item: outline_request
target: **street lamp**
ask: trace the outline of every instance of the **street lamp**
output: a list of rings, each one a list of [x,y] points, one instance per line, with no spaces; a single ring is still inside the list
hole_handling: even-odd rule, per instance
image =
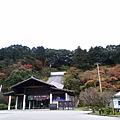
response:
[[[100,63],[98,62],[96,62],[95,65],[97,65],[98,74],[99,84],[100,88],[100,92],[102,92],[102,87],[101,83],[100,72],[99,67]]]

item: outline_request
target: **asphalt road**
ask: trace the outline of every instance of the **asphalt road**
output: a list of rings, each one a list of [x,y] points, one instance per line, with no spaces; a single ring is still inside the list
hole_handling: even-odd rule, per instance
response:
[[[115,117],[99,116],[95,115],[91,115],[87,114],[88,112],[89,111],[84,111],[68,110],[24,110],[26,111],[19,110],[15,111],[17,110],[13,110],[9,111],[5,110],[6,111],[0,111],[0,120],[120,120],[120,118]]]

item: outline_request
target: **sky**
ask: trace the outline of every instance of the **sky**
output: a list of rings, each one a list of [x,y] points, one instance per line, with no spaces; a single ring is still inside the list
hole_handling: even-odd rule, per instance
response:
[[[45,48],[58,49],[62,49],[75,50],[79,45],[83,49],[90,49],[90,47],[100,46],[105,47],[108,45],[120,45],[120,0],[0,0],[0,48],[7,47],[11,45],[18,44],[32,48],[33,47],[42,46]]]

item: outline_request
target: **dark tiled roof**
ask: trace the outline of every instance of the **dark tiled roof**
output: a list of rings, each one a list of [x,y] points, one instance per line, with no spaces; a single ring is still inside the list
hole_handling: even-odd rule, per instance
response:
[[[11,86],[10,88],[13,88],[21,84],[26,82],[27,81],[31,80],[32,79],[38,82],[39,82],[43,83],[52,87],[56,87],[55,86],[45,82],[36,78],[32,76],[31,77],[27,79],[16,84]]]

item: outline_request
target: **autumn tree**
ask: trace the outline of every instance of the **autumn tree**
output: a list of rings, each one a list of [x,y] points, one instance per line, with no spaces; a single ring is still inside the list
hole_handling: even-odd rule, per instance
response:
[[[34,67],[30,64],[25,64],[20,66],[26,69],[32,70],[33,68]]]
[[[7,77],[8,76],[4,73],[0,73],[0,85],[3,85],[4,83],[4,81]]]
[[[40,70],[43,68],[43,64],[41,60],[36,60],[35,67],[35,69],[39,71]]]

